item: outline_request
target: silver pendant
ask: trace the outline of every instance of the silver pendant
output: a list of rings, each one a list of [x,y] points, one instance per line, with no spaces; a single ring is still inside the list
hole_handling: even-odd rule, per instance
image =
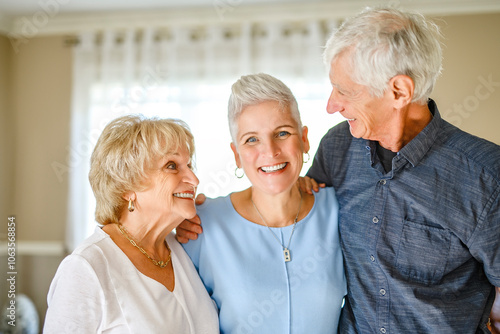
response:
[[[285,262],[287,262],[291,261],[291,257],[290,252],[288,248],[284,248],[283,252],[284,256]]]

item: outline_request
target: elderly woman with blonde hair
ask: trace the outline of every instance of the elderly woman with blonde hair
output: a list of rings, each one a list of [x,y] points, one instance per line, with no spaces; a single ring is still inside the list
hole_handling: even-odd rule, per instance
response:
[[[218,333],[217,309],[207,293],[191,261],[171,232],[180,222],[197,214],[193,199],[199,182],[192,170],[192,160],[194,152],[194,139],[184,122],[168,119],[148,119],[138,116],[126,116],[117,119],[108,124],[101,135],[92,154],[89,178],[96,200],[96,221],[103,226],[96,227],[95,232],[61,263],[50,287],[48,295],[48,308],[44,329],[44,333]]]

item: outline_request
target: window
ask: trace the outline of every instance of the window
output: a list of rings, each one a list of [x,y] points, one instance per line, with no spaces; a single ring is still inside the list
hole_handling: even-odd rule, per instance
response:
[[[105,32],[101,34],[87,33],[80,36],[81,44],[75,48],[72,135],[72,146],[85,142],[93,147],[106,124],[114,118],[127,114],[142,114],[148,117],[156,116],[182,119],[189,125],[195,137],[196,151],[196,173],[200,181],[198,191],[210,197],[222,196],[234,191],[244,189],[250,185],[246,178],[237,179],[234,174],[235,166],[233,154],[229,146],[230,138],[227,121],[227,104],[231,86],[241,75],[263,72],[273,75],[288,85],[297,98],[303,124],[309,127],[310,154],[312,159],[303,167],[302,174],[306,174],[320,140],[330,127],[342,120],[340,116],[326,114],[326,104],[330,91],[327,74],[321,61],[321,30],[310,28],[318,25],[308,23],[309,34],[300,33],[294,36],[286,24],[280,27],[275,24],[246,30],[249,34],[246,38],[240,34],[238,40],[230,39],[225,47],[223,38],[190,39],[191,33],[177,31],[177,39],[162,42],[159,32]],[[72,249],[94,230],[95,224],[93,217],[95,203],[88,181],[88,163],[91,152],[90,148],[80,164],[71,168],[68,231],[68,248]],[[228,36],[227,31],[219,29],[209,32]],[[281,36],[275,31],[287,31],[286,37]],[[262,37],[262,30],[273,31]],[[268,37],[274,35],[275,42]]]

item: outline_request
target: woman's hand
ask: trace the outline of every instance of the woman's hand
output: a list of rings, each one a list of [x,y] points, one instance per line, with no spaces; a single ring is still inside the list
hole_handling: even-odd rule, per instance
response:
[[[299,187],[301,191],[310,194],[312,194],[314,190],[314,192],[319,192],[319,188],[323,188],[325,187],[325,183],[318,183],[313,179],[307,176],[303,176],[305,177],[299,177],[298,182]]]
[[[202,230],[200,218],[196,216],[189,220],[184,220],[180,225],[176,227],[176,238],[178,242],[182,243],[186,243],[190,240],[195,240],[199,237],[197,236],[202,233]]]
[[[182,243],[186,243],[190,240],[196,240],[200,234],[204,231],[201,226],[201,222],[200,217],[196,216],[193,218],[188,220],[184,220],[180,225],[176,227],[176,238],[178,242]],[[195,205],[200,205],[204,203],[207,197],[203,194],[198,194],[195,200]]]
[[[201,222],[199,217],[195,216],[194,218],[188,220],[184,220],[176,229],[176,239],[181,243],[186,243],[190,240],[196,240],[202,232]],[[313,191],[318,192],[320,188],[326,187],[324,183],[318,183],[313,179],[309,177],[305,176],[306,177],[299,177],[298,185],[302,192],[306,192],[312,195]],[[205,202],[206,198],[204,194],[199,194],[195,201],[196,205],[201,205]]]
[[[206,198],[206,197],[203,193],[199,193],[201,194],[198,194],[195,200],[195,205],[201,205],[205,202]]]

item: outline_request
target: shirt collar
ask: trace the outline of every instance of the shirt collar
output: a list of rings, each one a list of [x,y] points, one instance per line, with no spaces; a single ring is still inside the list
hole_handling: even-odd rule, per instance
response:
[[[414,167],[419,163],[432,146],[438,135],[442,120],[436,104],[431,98],[428,102],[428,107],[433,117],[428,125],[414,138],[400,150],[399,154],[408,160],[412,165]]]
[[[436,104],[431,98],[428,102],[428,107],[433,117],[428,125],[414,138],[400,150],[397,154],[407,160],[414,168],[419,163],[432,146],[438,135],[442,120]],[[369,141],[369,146],[372,147],[372,154],[376,146],[376,142]]]

